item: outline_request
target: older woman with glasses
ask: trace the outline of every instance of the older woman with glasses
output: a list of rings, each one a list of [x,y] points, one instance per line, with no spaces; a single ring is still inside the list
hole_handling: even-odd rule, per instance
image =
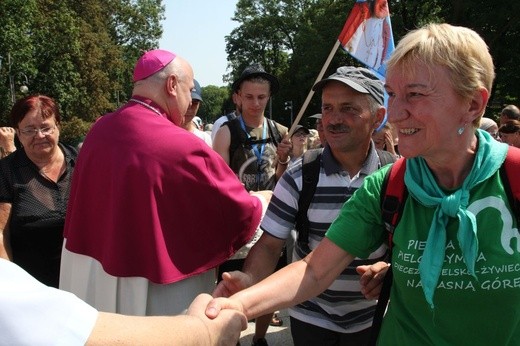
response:
[[[49,97],[41,95],[30,95],[15,103],[10,114],[11,121],[22,147],[0,161],[0,257],[13,261],[46,285],[58,287],[60,262],[63,239],[63,229],[72,173],[77,152],[73,147],[59,143],[60,125],[60,114],[55,101]]]

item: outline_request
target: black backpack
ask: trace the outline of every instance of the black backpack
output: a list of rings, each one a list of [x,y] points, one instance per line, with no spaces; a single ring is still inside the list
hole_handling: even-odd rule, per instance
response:
[[[250,138],[244,131],[241,126],[240,121],[237,116],[235,118],[228,121],[223,125],[228,125],[230,132],[230,138],[229,157],[231,161],[234,156],[235,151],[239,148],[244,148],[251,146],[272,142],[276,147],[281,142],[282,136],[279,131],[274,121],[270,119],[267,119],[267,124],[269,133],[269,137],[264,140],[260,139]]]
[[[308,248],[309,228],[309,222],[307,212],[316,191],[321,165],[321,158],[323,149],[312,149],[305,152],[302,159],[302,189],[298,201],[298,210],[295,222],[295,228],[298,232],[298,236],[297,240],[301,248],[308,252],[311,250]],[[376,149],[380,162],[381,167],[396,161],[396,157],[387,151]]]

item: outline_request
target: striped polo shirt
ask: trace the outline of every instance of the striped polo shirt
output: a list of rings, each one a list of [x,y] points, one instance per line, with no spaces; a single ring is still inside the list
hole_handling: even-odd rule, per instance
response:
[[[341,333],[354,333],[365,329],[371,326],[376,302],[366,300],[360,291],[359,276],[355,270],[358,265],[371,264],[384,259],[387,246],[383,246],[370,255],[369,259],[363,260],[358,258],[348,266],[331,286],[320,295],[291,308],[289,312],[292,317],[301,321]],[[332,155],[330,148],[326,146],[321,157],[321,165],[319,179],[314,196],[307,212],[310,226],[309,233],[309,248],[314,250],[323,238],[329,226],[339,213],[343,205],[361,185],[366,176],[380,168],[380,160],[373,144],[371,143],[368,156],[362,168],[355,176],[351,177],[342,168]],[[298,201],[302,187],[302,157],[290,165],[276,186],[267,211],[261,225],[262,230],[279,239],[288,239],[295,226],[295,220],[298,209]],[[296,241],[292,257],[293,262],[299,260],[306,256],[308,252],[299,246]]]

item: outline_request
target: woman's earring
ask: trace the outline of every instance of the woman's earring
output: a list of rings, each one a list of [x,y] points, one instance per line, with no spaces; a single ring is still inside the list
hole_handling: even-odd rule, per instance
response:
[[[465,126],[463,126],[459,128],[458,131],[457,130],[459,136],[462,135],[463,131],[464,133],[465,127]]]

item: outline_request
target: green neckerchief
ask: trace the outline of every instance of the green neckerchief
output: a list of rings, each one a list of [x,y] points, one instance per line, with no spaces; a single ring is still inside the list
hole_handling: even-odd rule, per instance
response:
[[[476,221],[476,216],[467,209],[471,189],[494,174],[504,162],[508,148],[507,144],[497,142],[485,131],[477,130],[478,147],[471,171],[458,190],[450,191],[448,195],[438,186],[434,177],[423,158],[418,157],[407,160],[405,176],[405,183],[411,196],[421,204],[427,207],[435,208],[433,219],[430,227],[424,252],[419,265],[419,270],[423,291],[427,302],[433,310],[433,297],[440,275],[445,256],[446,238],[446,227],[449,217],[457,217],[459,221],[457,237],[468,272],[475,277],[475,264],[478,252],[478,245]]]

